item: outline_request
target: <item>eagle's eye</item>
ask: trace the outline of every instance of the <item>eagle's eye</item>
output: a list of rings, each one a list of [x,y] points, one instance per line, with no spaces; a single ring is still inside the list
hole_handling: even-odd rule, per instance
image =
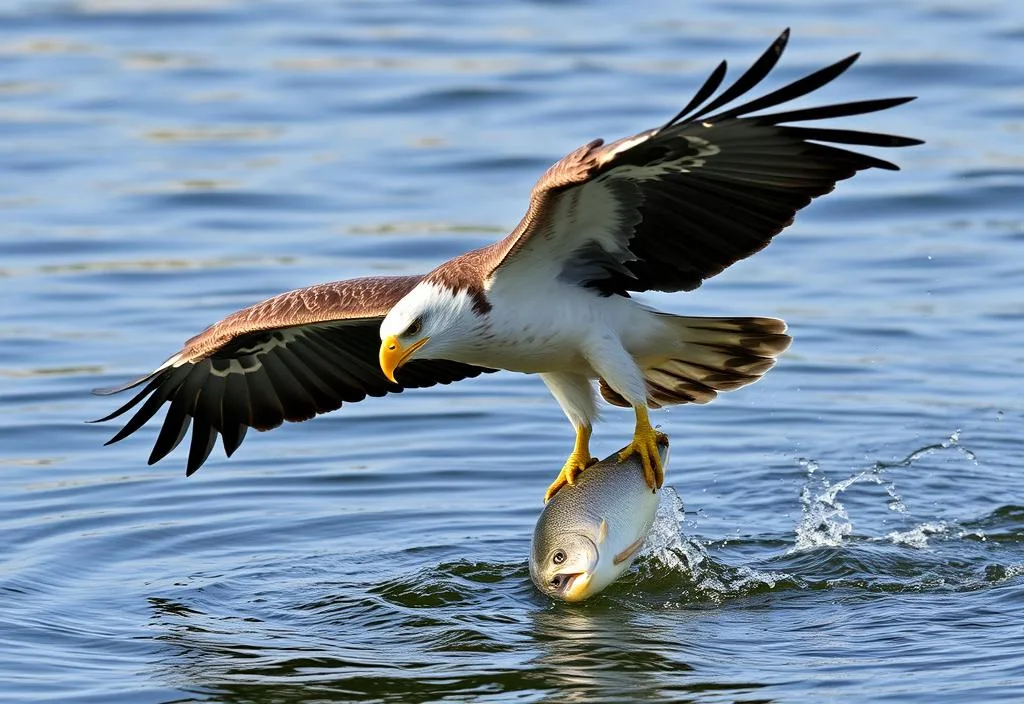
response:
[[[406,328],[405,335],[408,336],[414,336],[419,334],[422,330],[422,321],[419,317]]]

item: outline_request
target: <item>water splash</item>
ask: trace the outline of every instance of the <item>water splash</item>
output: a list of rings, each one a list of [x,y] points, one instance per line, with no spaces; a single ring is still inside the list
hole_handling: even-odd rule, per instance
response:
[[[977,463],[975,454],[961,445],[959,429],[941,442],[924,446],[895,461],[879,461],[840,480],[830,479],[816,460],[805,458],[798,460],[807,474],[800,495],[802,515],[796,528],[793,546],[759,564],[728,565],[727,541],[708,541],[691,535],[694,523],[688,521],[682,499],[670,486],[663,489],[655,520],[635,569],[622,579],[626,589],[657,599],[667,608],[700,602],[720,604],[728,600],[769,591],[846,587],[886,591],[897,591],[939,588],[975,589],[993,582],[991,575],[980,578],[978,565],[965,563],[953,569],[933,553],[914,556],[905,548],[920,549],[933,547],[930,543],[961,540],[986,541],[984,529],[1019,523],[1024,510],[1006,506],[995,516],[967,525],[936,519],[913,524],[907,520],[905,528],[871,536],[855,535],[853,513],[874,509],[870,500],[843,501],[844,493],[860,483],[885,489],[880,499],[887,510],[908,518],[911,511],[897,487],[893,475],[932,454],[945,452]],[[986,568],[1001,579],[1018,572],[989,563]],[[1016,540],[1016,532],[1004,530],[1006,540]]]
[[[908,468],[923,458],[937,452],[953,449],[969,461],[978,464],[974,453],[960,444],[960,429],[956,429],[945,441],[917,449],[900,460],[893,462],[876,461],[872,466],[834,484],[822,472],[819,464],[813,459],[801,458],[797,461],[806,470],[806,479],[800,495],[802,517],[795,529],[796,539],[791,552],[827,547],[839,547],[853,532],[853,522],[839,496],[853,485],[864,482],[884,487],[889,498],[887,504],[890,511],[906,515],[909,510],[898,491],[894,480],[888,476],[890,470]],[[886,536],[893,542],[916,547],[926,547],[929,535],[946,532],[945,522],[922,524],[908,531],[893,531]]]
[[[657,560],[666,568],[673,571],[695,572],[705,560],[709,559],[706,548],[700,543],[684,535],[685,510],[683,500],[671,486],[664,486],[659,501],[654,522],[644,545],[642,554]]]
[[[678,598],[710,600],[718,604],[724,599],[773,589],[782,582],[793,584],[793,578],[784,573],[758,570],[748,566],[733,567],[716,561],[711,556],[706,545],[696,538],[687,537],[684,530],[685,512],[683,501],[672,487],[666,486],[662,491],[654,523],[646,541],[638,563],[637,574],[645,585],[664,581],[666,588]]]
[[[894,544],[907,546],[917,548],[924,548],[928,546],[929,538],[934,535],[943,535],[947,533],[949,528],[945,521],[939,521],[937,522],[929,522],[923,523],[912,529],[905,531],[893,531],[887,534],[886,538]]]
[[[838,501],[838,495],[858,481],[862,480],[869,472],[863,472],[833,485],[821,471],[816,461],[800,457],[799,462],[806,470],[807,479],[800,495],[802,518],[795,530],[796,538],[792,551],[804,550],[822,547],[834,547],[842,544],[844,538],[852,533],[853,527],[844,505]]]

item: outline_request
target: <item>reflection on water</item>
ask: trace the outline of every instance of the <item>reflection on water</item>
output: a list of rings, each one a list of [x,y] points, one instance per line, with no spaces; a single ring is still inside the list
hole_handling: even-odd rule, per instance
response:
[[[544,671],[553,687],[565,693],[567,702],[593,702],[596,694],[603,701],[633,701],[637,691],[637,675],[641,673],[646,681],[644,689],[658,690],[670,684],[658,673],[671,673],[670,681],[693,669],[684,663],[663,654],[665,647],[674,645],[676,623],[671,623],[672,629],[644,619],[640,614],[610,610],[558,608],[535,612],[532,633],[542,654],[530,662]]]
[[[0,597],[0,663],[6,696],[23,702],[364,701],[1019,701],[1023,690],[1019,624],[1024,617],[1024,451],[1018,439],[1024,412],[1018,369],[1024,338],[1020,142],[1024,20],[1016,4],[860,3],[855,14],[833,4],[515,3],[62,2],[0,2],[0,206],[5,216],[0,245]],[[861,174],[812,206],[768,248],[689,294],[644,297],[660,309],[695,315],[772,315],[788,319],[795,344],[761,383],[704,407],[671,409],[656,416],[676,447],[652,540],[631,571],[591,602],[553,605],[532,588],[525,560],[542,493],[573,439],[559,411],[538,380],[510,373],[353,405],[321,419],[252,436],[231,460],[217,459],[186,481],[179,455],[147,468],[151,434],[105,449],[108,430],[82,423],[110,410],[88,392],[147,371],[214,319],[285,289],[371,273],[414,273],[499,236],[519,220],[532,183],[554,159],[594,137],[614,138],[665,121],[720,58],[744,66],[786,25],[794,27],[780,82],[859,50],[864,56],[822,99],[839,101],[917,93],[919,102],[839,126],[902,133],[928,142],[899,156],[903,172]],[[630,415],[609,410],[595,437],[595,455],[620,447],[633,429]]]

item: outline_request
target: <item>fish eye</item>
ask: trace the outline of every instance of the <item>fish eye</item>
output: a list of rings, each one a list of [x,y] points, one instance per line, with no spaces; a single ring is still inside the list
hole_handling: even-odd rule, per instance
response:
[[[567,558],[566,553],[562,550],[557,550],[552,556],[552,562],[556,565],[560,565],[565,562],[566,558]]]
[[[421,332],[423,327],[421,318],[417,318],[406,328],[405,335],[409,336],[413,336],[417,335]]]

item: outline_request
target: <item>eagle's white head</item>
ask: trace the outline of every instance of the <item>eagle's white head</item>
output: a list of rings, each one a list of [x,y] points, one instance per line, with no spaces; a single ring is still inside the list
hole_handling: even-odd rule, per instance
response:
[[[381,368],[387,378],[394,382],[394,371],[412,359],[445,359],[462,362],[477,347],[482,324],[479,313],[474,308],[474,297],[466,290],[455,290],[445,285],[423,280],[392,308],[381,323],[380,332],[381,344],[379,356]]]

